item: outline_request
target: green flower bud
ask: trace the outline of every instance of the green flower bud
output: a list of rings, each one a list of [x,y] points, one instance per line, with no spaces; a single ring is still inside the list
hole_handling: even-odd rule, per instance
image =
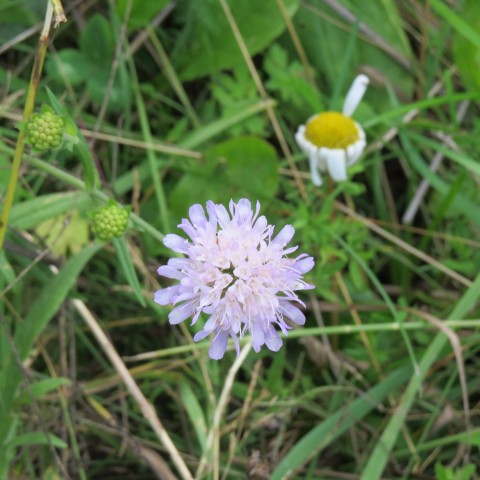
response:
[[[34,148],[38,150],[46,150],[57,147],[61,144],[64,127],[64,120],[60,117],[48,111],[32,115],[26,125],[27,138]]]
[[[110,200],[107,204],[97,209],[93,215],[93,225],[92,229],[99,239],[104,241],[108,241],[116,237],[122,236],[127,228],[130,211],[130,207],[122,207],[112,200]]]

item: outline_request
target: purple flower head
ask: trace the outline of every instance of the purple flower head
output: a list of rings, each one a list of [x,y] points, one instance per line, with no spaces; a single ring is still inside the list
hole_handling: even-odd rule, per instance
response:
[[[229,212],[224,206],[208,201],[206,206],[208,217],[200,204],[193,205],[189,211],[189,219],[183,219],[179,227],[190,237],[190,241],[174,234],[165,235],[164,244],[175,252],[184,254],[186,258],[174,258],[158,269],[159,275],[180,281],[175,285],[156,291],[153,299],[160,305],[172,304],[176,306],[169,315],[170,324],[178,324],[193,315],[192,325],[197,321],[201,312],[209,316],[202,330],[195,335],[194,342],[213,334],[209,355],[213,360],[222,358],[226,349],[229,336],[233,338],[238,355],[239,350],[238,337],[250,330],[254,350],[258,352],[264,343],[271,351],[278,351],[283,343],[275,325],[286,335],[289,327],[285,321],[285,317],[300,325],[305,324],[305,316],[295,304],[305,305],[296,294],[297,290],[315,288],[303,281],[303,275],[314,267],[314,259],[305,254],[290,259],[286,256],[297,250],[297,246],[285,248],[294,235],[294,228],[288,224],[273,238],[274,227],[268,224],[264,216],[258,217],[260,205],[257,201],[255,213],[249,200],[243,198],[237,203],[230,201]]]

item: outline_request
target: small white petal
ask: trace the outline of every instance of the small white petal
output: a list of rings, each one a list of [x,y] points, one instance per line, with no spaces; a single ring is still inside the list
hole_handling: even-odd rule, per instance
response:
[[[348,164],[349,166],[355,164],[358,160],[363,152],[364,149],[366,145],[366,141],[360,140],[354,144],[355,150],[353,154],[348,160]]]
[[[369,83],[368,77],[362,74],[357,76],[353,82],[351,87],[345,99],[343,110],[343,114],[347,116],[351,116],[357,107],[364,95],[366,90]]]
[[[310,171],[311,171],[312,183],[316,186],[320,187],[323,184],[322,179],[319,172],[318,165],[318,156],[317,151],[314,151],[310,150],[308,154],[309,159]]]
[[[346,154],[344,150],[336,149],[332,149],[329,154],[327,158],[327,166],[329,173],[333,180],[338,181],[336,182],[347,180],[346,161]]]

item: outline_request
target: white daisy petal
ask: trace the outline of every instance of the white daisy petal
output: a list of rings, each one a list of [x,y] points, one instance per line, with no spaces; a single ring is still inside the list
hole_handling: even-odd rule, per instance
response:
[[[308,153],[311,175],[312,179],[312,183],[316,186],[321,186],[323,182],[319,172],[318,165],[318,155],[316,151],[314,151],[310,150],[309,155]]]
[[[346,160],[346,151],[337,149],[331,149],[326,160],[327,164],[328,171],[333,180],[337,181],[343,181],[347,179],[347,175],[346,168],[347,167]]]
[[[369,81],[368,77],[362,74],[356,77],[345,99],[343,110],[343,114],[347,116],[351,116],[357,107],[364,95],[368,85]]]

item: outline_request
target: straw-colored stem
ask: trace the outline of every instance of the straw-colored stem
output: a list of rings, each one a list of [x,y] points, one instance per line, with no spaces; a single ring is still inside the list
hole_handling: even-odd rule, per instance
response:
[[[85,304],[85,303],[79,300],[72,300],[73,304],[94,335],[116,371],[122,379],[128,391],[139,407],[141,412],[150,425],[162,444],[168,452],[182,479],[187,480],[194,480],[181,455],[162,424],[153,406],[147,399],[140,389],[111,342],[107,337],[90,311]]]
[[[54,11],[53,5],[49,0],[47,7],[43,28],[40,35],[38,48],[35,57],[31,76],[26,98],[22,121],[27,122],[33,111],[44,62],[47,49],[50,30]],[[11,171],[3,204],[3,208],[0,218],[0,249],[2,249],[11,208],[13,203],[24,151],[25,139],[25,133],[22,129],[18,135]]]

